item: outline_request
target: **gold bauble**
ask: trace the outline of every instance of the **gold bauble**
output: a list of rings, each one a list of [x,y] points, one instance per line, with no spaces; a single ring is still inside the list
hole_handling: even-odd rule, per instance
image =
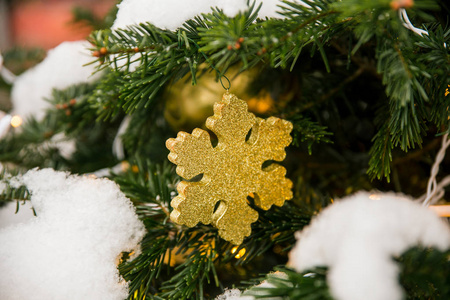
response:
[[[214,72],[210,72],[204,74],[198,78],[196,86],[191,84],[191,77],[190,73],[180,80],[169,86],[165,92],[166,105],[164,115],[167,121],[172,128],[176,130],[185,130],[189,131],[196,127],[200,127],[211,113],[214,102],[221,97],[223,93],[223,89]],[[233,92],[243,98],[248,100],[249,111],[258,114],[265,114],[272,110],[274,101],[267,90],[262,90],[258,95],[251,97],[247,91],[249,86],[257,76],[258,68],[254,68],[243,72],[236,76],[239,69],[235,67],[229,70],[227,76],[230,80]]]

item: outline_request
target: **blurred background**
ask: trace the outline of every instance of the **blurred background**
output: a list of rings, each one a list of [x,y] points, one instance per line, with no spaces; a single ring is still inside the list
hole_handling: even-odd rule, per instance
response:
[[[18,75],[44,59],[47,50],[55,47],[65,41],[73,41],[85,39],[94,29],[100,29],[110,27],[114,19],[117,10],[116,6],[119,0],[0,0],[0,51],[4,60],[4,65],[16,75]],[[0,77],[0,110],[9,111],[11,107],[11,102],[9,98],[11,86],[4,83]]]

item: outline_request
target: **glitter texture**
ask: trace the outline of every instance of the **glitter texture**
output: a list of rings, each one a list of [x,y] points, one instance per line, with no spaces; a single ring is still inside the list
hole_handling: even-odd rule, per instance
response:
[[[247,196],[251,196],[258,207],[267,210],[273,205],[282,206],[284,201],[292,198],[292,182],[285,177],[286,168],[274,163],[262,169],[263,163],[267,161],[282,161],[286,156],[284,148],[293,140],[290,135],[293,125],[288,121],[273,117],[264,120],[256,117],[247,111],[247,104],[232,94],[226,92],[221,101],[214,104],[214,116],[207,118],[206,127],[218,136],[218,145],[213,148],[208,131],[197,128],[191,134],[179,132],[176,139],[167,139],[166,146],[171,151],[168,157],[170,161],[177,165],[176,173],[188,180],[202,176],[198,182],[181,181],[177,187],[179,195],[172,200],[171,205],[174,209],[170,216],[173,222],[191,227],[199,223],[210,224],[219,229],[219,236],[235,244],[241,244],[244,238],[251,234],[251,224],[258,219],[258,213],[248,205]]]

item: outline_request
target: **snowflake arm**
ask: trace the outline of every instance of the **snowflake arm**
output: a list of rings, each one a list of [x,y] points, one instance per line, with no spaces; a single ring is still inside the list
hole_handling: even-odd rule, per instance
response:
[[[234,244],[238,245],[242,243],[243,239],[251,234],[251,224],[258,220],[258,213],[249,206],[246,201],[234,201],[228,205],[221,202],[214,216],[214,224],[219,230],[219,235],[224,239]]]
[[[214,132],[219,137],[219,148],[221,143],[224,144],[235,143],[240,144],[245,142],[245,137],[254,124],[255,124],[256,118],[253,114],[247,111],[248,107],[246,102],[238,99],[235,95],[227,93],[223,97],[221,101],[214,104],[214,116],[208,118],[206,122],[206,127]]]
[[[177,189],[179,195],[171,200],[171,205],[174,209],[170,216],[171,220],[178,224],[192,227],[196,225],[200,222],[204,224],[209,224],[214,220],[212,219],[217,199],[212,196],[211,185],[206,184],[202,181],[198,182],[189,182],[183,181],[178,184]]]
[[[258,118],[258,122],[252,129],[252,133],[248,141],[252,146],[253,152],[261,158],[262,162],[269,160],[281,161],[285,158],[286,154],[284,149],[292,142],[292,138],[290,134],[294,126],[288,121],[274,117],[270,117],[266,120]]]
[[[267,210],[273,205],[282,206],[286,200],[290,200],[293,196],[292,189],[293,184],[290,180],[285,177],[286,169],[278,164],[273,164],[266,168],[259,174],[261,178],[259,181],[260,183],[256,193],[254,193],[254,198],[255,204],[262,209]]]
[[[185,132],[179,132],[176,139],[172,138],[168,139],[165,146],[171,151],[168,158],[171,162],[177,165],[176,173],[186,179],[190,179],[203,173],[203,172],[209,164],[213,153],[213,149],[208,132],[198,128],[193,131],[192,135]],[[195,153],[195,156],[187,156],[183,153]]]

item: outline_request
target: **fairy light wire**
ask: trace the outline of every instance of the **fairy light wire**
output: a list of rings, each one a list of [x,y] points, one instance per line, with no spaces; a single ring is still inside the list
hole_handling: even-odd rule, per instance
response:
[[[119,160],[123,160],[125,157],[125,150],[124,148],[122,136],[126,131],[131,121],[131,116],[127,115],[122,121],[117,132],[113,142],[112,152]]]
[[[400,8],[398,12],[399,13],[399,17],[403,24],[403,26],[409,29],[415,33],[421,36],[425,35],[429,35],[427,31],[422,29],[416,28],[411,22],[407,14],[406,9],[402,8]]]
[[[441,148],[436,156],[435,162],[432,167],[430,177],[428,181],[426,195],[419,198],[423,203],[424,206],[428,206],[436,202],[445,194],[444,187],[450,183],[450,176],[445,177],[438,185],[436,178],[439,171],[439,166],[443,159],[444,159],[447,148],[450,146],[450,141],[448,137],[448,132],[442,138]]]

